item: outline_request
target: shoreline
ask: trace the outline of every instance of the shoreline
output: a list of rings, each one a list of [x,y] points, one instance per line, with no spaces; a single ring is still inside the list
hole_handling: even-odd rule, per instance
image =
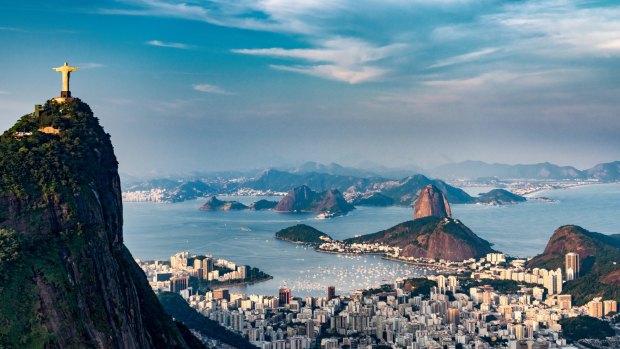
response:
[[[320,245],[320,243],[314,243],[298,241],[295,241],[274,236],[274,239],[277,240],[286,242],[291,243],[296,245],[300,245],[305,246],[317,248],[318,245]]]
[[[434,271],[445,273],[453,272],[456,271],[452,268],[443,267],[439,267],[436,265],[429,263],[410,261],[397,258],[391,257],[384,255],[381,259],[387,260],[404,263],[407,264],[429,269],[436,270]]]
[[[322,250],[317,248],[315,251],[321,253],[333,254],[338,255],[344,255],[363,256],[368,255],[381,256],[381,259],[396,262],[402,263],[415,266],[420,268],[426,270],[430,269],[439,272],[451,272],[456,271],[452,268],[438,266],[434,264],[415,261],[411,261],[403,259],[388,256],[384,253],[380,252],[354,253],[355,252],[342,252],[326,250]]]
[[[611,184],[620,184],[620,182],[579,182],[575,183],[565,183],[567,184],[551,188],[542,188],[542,187],[523,192],[518,194],[529,199],[533,199],[537,198],[534,195],[539,193],[550,192],[557,190],[562,190],[575,188],[580,187],[600,185]],[[556,184],[561,182],[553,182]]]

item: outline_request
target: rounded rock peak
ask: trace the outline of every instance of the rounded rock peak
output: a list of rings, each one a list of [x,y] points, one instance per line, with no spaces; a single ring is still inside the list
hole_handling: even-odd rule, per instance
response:
[[[414,208],[414,219],[416,219],[431,216],[442,218],[451,218],[451,212],[449,204],[443,192],[434,185],[430,184],[420,191],[416,200]]]

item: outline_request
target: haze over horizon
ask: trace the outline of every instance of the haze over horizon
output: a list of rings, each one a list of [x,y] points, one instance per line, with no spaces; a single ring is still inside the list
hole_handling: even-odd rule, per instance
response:
[[[392,0],[388,1],[316,0],[295,2],[276,0],[211,1],[141,0],[96,1],[85,3],[63,0],[52,3],[38,0],[25,3],[0,3],[0,36],[4,55],[0,55],[0,129],[5,130],[36,105],[60,94],[60,75],[50,69],[66,61],[81,68],[71,78],[71,92],[89,104],[113,140],[121,171],[133,175],[245,169],[298,164],[308,161],[356,166],[362,163],[374,163],[392,167],[415,165],[427,168],[445,163],[472,160],[507,164],[549,162],[585,169],[602,162],[620,160],[620,4],[614,1]]]

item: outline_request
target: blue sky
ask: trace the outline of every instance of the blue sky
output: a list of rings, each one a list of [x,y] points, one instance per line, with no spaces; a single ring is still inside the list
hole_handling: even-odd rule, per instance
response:
[[[232,1],[120,0],[116,1],[39,1],[0,3],[0,125],[4,130],[36,104],[59,94],[60,75],[50,69],[66,61],[81,68],[72,77],[72,93],[89,103],[113,139],[122,171],[133,174],[161,173],[250,168],[313,161],[396,166],[412,164],[427,166],[470,159],[494,162],[521,163],[548,161],[586,168],[596,163],[620,159],[620,4],[614,1],[385,0],[381,1],[317,0],[246,0]]]

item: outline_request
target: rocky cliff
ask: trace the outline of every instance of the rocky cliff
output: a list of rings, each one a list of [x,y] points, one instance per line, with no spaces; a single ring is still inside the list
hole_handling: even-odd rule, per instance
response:
[[[442,218],[447,218],[451,217],[451,212],[449,204],[443,193],[438,188],[431,184],[421,190],[415,202],[414,213],[414,219],[416,219],[431,216]]]
[[[115,157],[109,135],[104,132],[88,105],[77,99],[61,104],[47,101],[43,113],[26,115],[0,137],[0,324],[0,348],[185,348],[189,346],[170,317],[165,313],[142,272],[123,243],[123,222],[120,184]],[[53,127],[58,133],[39,132],[44,127]]]
[[[489,242],[479,237],[458,220],[428,216],[399,224],[386,230],[346,240],[349,243],[380,243],[400,247],[402,256],[421,258],[440,258],[458,261],[485,256],[487,253],[494,252]]]
[[[566,253],[573,252],[579,254],[580,266],[580,277],[573,281],[567,282],[564,288],[565,292],[573,295],[577,304],[582,304],[594,297],[599,296],[620,301],[620,267],[617,263],[620,259],[620,238],[616,235],[607,235],[589,231],[581,227],[573,225],[566,225],[556,229],[546,246],[544,252],[528,262],[527,266],[531,268],[535,267],[549,269],[561,268],[566,273],[564,262]]]
[[[287,193],[287,194],[276,206],[273,210],[283,212],[304,212],[327,213],[334,215],[340,215],[345,214],[354,209],[353,205],[349,204],[338,190],[330,190],[320,193],[315,192],[305,185],[297,187]]]

